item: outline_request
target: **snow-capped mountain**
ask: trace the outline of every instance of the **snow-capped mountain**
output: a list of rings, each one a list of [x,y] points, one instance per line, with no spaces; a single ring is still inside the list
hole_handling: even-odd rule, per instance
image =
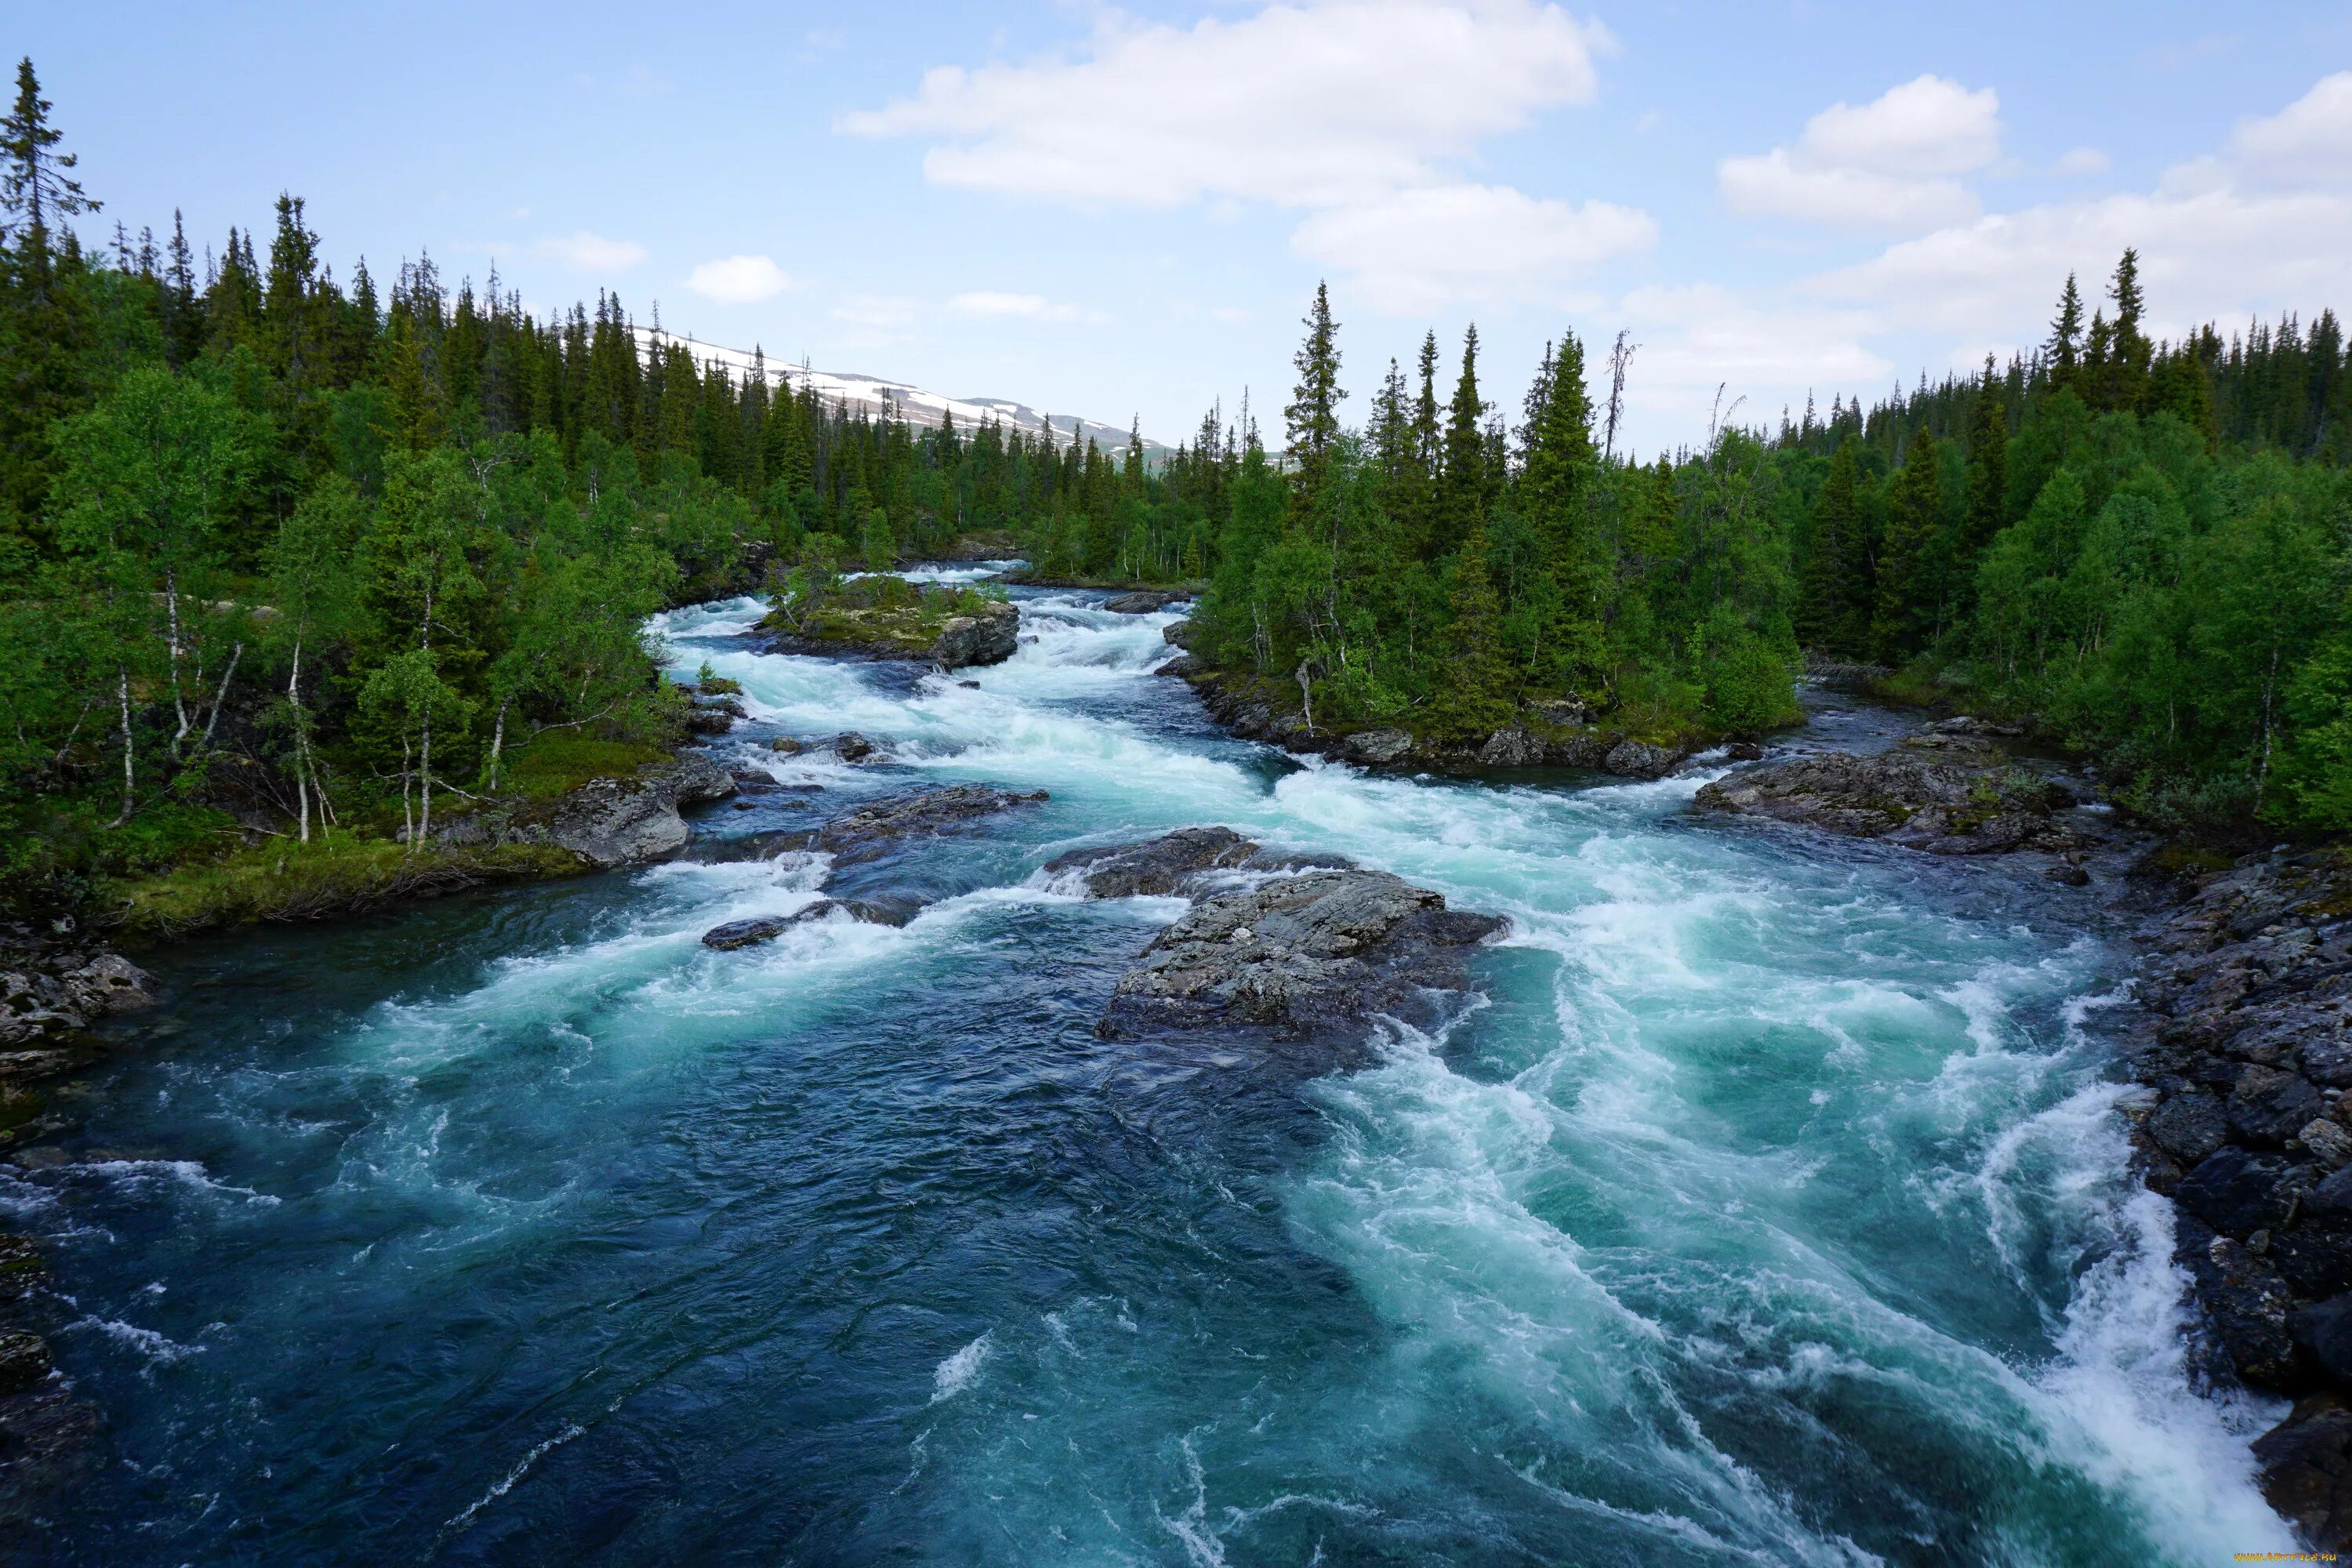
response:
[[[1129,428],[1068,414],[1041,411],[1014,400],[989,397],[954,398],[917,387],[908,383],[856,373],[823,371],[767,358],[760,363],[772,384],[789,385],[795,391],[813,385],[821,403],[878,415],[887,410],[894,418],[936,426],[950,413],[960,428],[969,433],[985,417],[1034,435],[1050,423],[1057,444],[1067,446],[1075,430],[1081,438],[1090,437],[1108,450],[1123,450],[1129,441]],[[699,363],[719,362],[739,380],[753,373],[755,360],[751,352],[709,343],[688,335],[664,331],[663,341],[683,344]],[[1159,456],[1171,448],[1147,436],[1141,441],[1147,456]],[[635,328],[641,342],[656,335],[651,328]]]

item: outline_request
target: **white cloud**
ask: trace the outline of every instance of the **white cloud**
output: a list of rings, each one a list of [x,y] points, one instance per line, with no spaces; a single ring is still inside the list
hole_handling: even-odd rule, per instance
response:
[[[1354,275],[1361,296],[1379,308],[1422,309],[1440,302],[1544,294],[1594,262],[1653,245],[1656,229],[1645,214],[1599,201],[1577,205],[1462,180],[1460,171],[1486,137],[1528,127],[1543,110],[1591,100],[1597,88],[1596,58],[1614,47],[1604,28],[1536,0],[1305,0],[1183,26],[1149,24],[1109,11],[1076,58],[927,72],[914,96],[836,121],[850,135],[929,137],[924,170],[938,184],[1081,203],[1168,206],[1199,202],[1213,217],[1232,218],[1251,201],[1309,210],[1292,239],[1297,254]]]
[[[567,236],[544,237],[533,243],[533,250],[584,273],[625,270],[639,265],[647,258],[646,247],[632,241],[609,239],[584,229]]]
[[[1838,103],[1812,117],[1795,144],[1759,155],[1727,158],[1718,166],[1718,190],[1735,212],[1886,233],[1914,232],[1967,219],[1978,212],[1977,197],[1956,177],[1986,167],[2000,156],[1999,97],[1990,88],[1972,91],[1945,79],[1926,74],[1861,106]]]
[[[730,305],[754,303],[772,297],[790,286],[789,277],[768,256],[740,254],[699,264],[689,274],[687,286],[713,302]]]
[[[2066,152],[2055,163],[2055,172],[2063,175],[2081,176],[2105,173],[2111,165],[2111,156],[2105,151],[2096,147],[2080,146]]]
[[[965,314],[987,317],[1011,317],[1046,321],[1102,323],[1111,319],[1103,311],[1052,302],[1038,295],[982,290],[961,293],[949,300],[949,308]]]
[[[1638,289],[1623,298],[1619,310],[1639,347],[1628,377],[1628,403],[1637,431],[1683,430],[1694,441],[1712,414],[1719,386],[1727,416],[1735,400],[1746,398],[1732,422],[1748,425],[1775,421],[1783,404],[1801,409],[1808,394],[1817,389],[1824,414],[1833,389],[1882,388],[1894,374],[1893,364],[1864,342],[1877,323],[1872,314],[1845,308],[1765,306],[1712,284]],[[1598,337],[1588,347],[1588,374],[1591,374],[1601,345]]]
[[[904,298],[859,294],[847,297],[828,310],[829,318],[855,327],[903,331],[915,325],[919,308],[917,302]]]
[[[2352,71],[2340,71],[2321,79],[2309,92],[2275,116],[2242,122],[2232,136],[2232,149],[2242,171],[2252,180],[2266,184],[2352,184]]]
[[[837,129],[859,136],[921,135],[937,139],[924,158],[927,175],[940,184],[1079,201],[1167,205],[1223,195],[1293,205],[1327,205],[1438,178],[1444,163],[1467,156],[1483,137],[1528,126],[1538,110],[1590,100],[1596,88],[1595,53],[1610,46],[1604,30],[1529,0],[1439,5],[1433,0],[1325,0],[1324,4],[1275,5],[1244,19],[1206,18],[1186,29],[1107,13],[1082,58],[929,70],[914,97],[840,119]]]
[[[1422,311],[1449,301],[1497,301],[1546,295],[1604,260],[1649,248],[1656,243],[1657,226],[1644,212],[1595,201],[1578,205],[1528,196],[1511,187],[1456,184],[1397,191],[1384,197],[1316,213],[1301,223],[1291,242],[1300,258],[1347,272],[1354,292],[1378,309],[1401,313]]]

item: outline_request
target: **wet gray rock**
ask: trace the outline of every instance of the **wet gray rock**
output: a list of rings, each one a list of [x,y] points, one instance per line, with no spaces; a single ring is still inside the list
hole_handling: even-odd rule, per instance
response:
[[[1606,752],[1602,764],[1606,771],[1623,776],[1644,779],[1661,778],[1671,773],[1680,761],[1680,753],[1667,748],[1634,740],[1624,740]]]
[[[2229,1122],[2221,1102],[2209,1094],[2192,1092],[2176,1096],[2166,1101],[2149,1117],[2147,1125],[2150,1135],[2163,1149],[2186,1164],[2196,1164],[2221,1148],[2229,1132]]]
[[[550,840],[601,869],[643,864],[671,857],[684,848],[691,835],[678,810],[679,805],[718,800],[735,794],[738,787],[730,771],[705,754],[688,752],[672,763],[655,766],[634,777],[596,779],[561,801],[545,830]],[[477,823],[476,833],[488,836],[490,828]]]
[[[812,837],[810,847],[832,853],[837,864],[853,863],[885,854],[893,843],[910,836],[939,834],[976,818],[1025,805],[1042,803],[1050,797],[1045,790],[1020,794],[978,785],[956,785],[865,805],[826,823]]]
[[[1223,826],[1184,828],[1142,843],[1072,851],[1048,861],[1043,868],[1049,876],[1076,875],[1091,897],[1106,899],[1151,895],[1163,896],[1182,892],[1204,873],[1243,866],[1259,852],[1259,845]]]
[[[1106,601],[1102,608],[1115,613],[1135,615],[1156,613],[1170,605],[1181,602],[1191,596],[1184,593],[1161,590],[1138,590],[1118,595]]]
[[[1505,926],[1499,918],[1447,910],[1443,896],[1381,872],[1350,868],[1312,870],[1276,879],[1255,889],[1205,899],[1158,936],[1120,982],[1097,1032],[1113,1038],[1235,1024],[1262,1026],[1289,1037],[1326,1033],[1381,1013],[1426,1013],[1429,991],[1459,991],[1470,984],[1463,952]]]
[[[2261,1468],[2263,1497],[2281,1516],[2293,1523],[2307,1545],[2315,1551],[2341,1552],[2352,1549],[2352,1412],[2339,1396],[2326,1393],[2299,1402],[2288,1418],[2252,1446]]]
[[[1702,786],[1693,804],[1700,809],[1759,816],[1855,837],[1880,838],[1937,854],[1969,855],[2031,849],[2061,852],[2080,847],[2082,836],[2056,820],[2053,814],[2074,803],[2065,790],[2024,770],[1900,749],[1874,755],[1823,752],[1752,767]]]
[[[867,759],[874,754],[875,746],[859,732],[850,731],[836,736],[831,748],[843,761],[854,763]]]
[[[2190,1273],[2193,1289],[2204,1310],[2206,1332],[2225,1370],[2246,1381],[2273,1385],[2293,1377],[2298,1355],[2287,1322],[2294,1300],[2285,1283],[2271,1265],[2231,1237],[2219,1235],[2196,1219],[2185,1217],[2179,1221],[2175,1257]]]
[[[2239,1074],[2227,1104],[2230,1126],[2248,1142],[2269,1145],[2282,1144],[2326,1108],[2320,1091],[2296,1073],[2272,1067],[2250,1064]]]
[[[1483,767],[1512,767],[1534,765],[1544,761],[1544,742],[1528,730],[1514,726],[1496,731],[1482,745],[1477,754],[1477,763]]]
[[[21,1330],[0,1331],[0,1394],[20,1393],[47,1378],[54,1364],[47,1345],[38,1335]]]
[[[1406,731],[1393,728],[1375,728],[1352,733],[1343,742],[1342,755],[1349,761],[1373,766],[1392,765],[1407,759],[1414,749],[1414,740]]]
[[[2174,1195],[2176,1204],[2227,1237],[2246,1237],[2278,1226],[2286,1220],[2294,1196],[2286,1183],[2294,1168],[2283,1156],[2252,1152],[2228,1144],[2191,1168]]]
[[[2339,1381],[2352,1382],[2352,1293],[2346,1293],[2291,1312],[2289,1321],[2292,1338]]]
[[[795,737],[779,736],[769,741],[769,749],[774,752],[789,755],[801,753],[806,749],[804,742]]]
[[[917,903],[825,898],[786,915],[753,918],[724,923],[707,931],[700,939],[702,944],[718,951],[731,951],[770,941],[790,930],[821,921],[838,912],[866,923],[905,926],[920,906]]]
[[[23,1045],[85,1030],[103,1016],[153,1006],[152,979],[119,954],[107,951],[59,945],[28,938],[0,945],[0,1047]],[[49,1076],[45,1072],[26,1069],[38,1064],[22,1064],[14,1076]]]
[[[1018,646],[1019,610],[1010,603],[989,603],[972,615],[950,616],[943,622],[929,654],[930,660],[944,670],[1001,663],[1011,658]]]

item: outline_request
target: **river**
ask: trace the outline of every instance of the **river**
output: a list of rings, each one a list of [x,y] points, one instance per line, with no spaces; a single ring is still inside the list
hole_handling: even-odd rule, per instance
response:
[[[2268,1410],[2191,1391],[2168,1207],[2128,1177],[2112,1036],[2127,966],[2089,897],[2002,868],[1689,815],[1705,768],[1659,782],[1406,780],[1294,762],[1218,733],[1182,682],[1151,677],[1171,616],[1108,614],[1098,594],[1020,590],[1026,639],[1011,662],[950,680],[895,667],[749,652],[750,599],[663,616],[674,665],[740,679],[752,719],[719,747],[785,787],[704,809],[688,858],[652,868],[441,902],[341,926],[258,931],[152,956],[166,1001],[78,1091],[80,1161],[0,1177],[12,1226],[46,1237],[75,1319],[55,1350],[110,1424],[107,1467],[16,1544],[43,1562],[148,1563],[2193,1563],[2293,1544],[2252,1487],[2245,1438]],[[1037,874],[1061,850],[1202,823],[1390,869],[1513,924],[1476,962],[1491,996],[1436,1037],[1389,1028],[1370,1061],[1339,1068],[1234,1047],[1098,1041],[1091,1030],[1117,978],[1177,902],[1077,900]],[[709,926],[814,900],[824,862],[744,856],[747,837],[814,823],[858,800],[944,781],[1049,789],[1051,800],[856,868],[852,882],[937,900],[905,929],[823,921],[732,953],[698,945]],[[765,739],[855,729],[891,761],[772,754]],[[1817,733],[1866,735],[1877,716],[1831,708]]]

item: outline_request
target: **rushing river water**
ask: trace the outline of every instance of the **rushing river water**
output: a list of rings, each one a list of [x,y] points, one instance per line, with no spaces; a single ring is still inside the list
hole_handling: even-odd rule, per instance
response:
[[[1169,617],[1108,615],[1096,595],[1024,592],[1025,645],[970,685],[889,667],[749,653],[750,599],[665,616],[674,663],[740,679],[753,719],[721,749],[789,787],[704,811],[692,855],[659,868],[437,904],[344,927],[259,931],[160,956],[167,1005],[82,1092],[83,1162],[0,1180],[15,1224],[46,1235],[77,1318],[56,1349],[111,1428],[105,1470],[16,1545],[47,1560],[100,1563],[2194,1563],[2290,1542],[2249,1482],[2245,1409],[2195,1396],[2184,1371],[2168,1208],[2129,1182],[2104,1025],[2124,975],[2086,898],[2001,869],[1689,816],[1698,780],[1445,783],[1296,764],[1214,732],[1182,683],[1151,677]],[[1207,822],[1393,870],[1514,924],[1478,961],[1492,997],[1436,1038],[1392,1030],[1371,1062],[1341,1072],[1231,1047],[1099,1042],[1090,1030],[1118,974],[1177,903],[1077,900],[1035,872],[1059,850]],[[915,889],[939,900],[904,929],[824,922],[735,953],[698,945],[709,925],[813,900],[822,862],[731,857],[728,845],[919,784],[971,781],[1051,790],[1052,800],[857,868],[853,889]],[[765,738],[854,729],[885,747],[886,765],[772,754]]]

